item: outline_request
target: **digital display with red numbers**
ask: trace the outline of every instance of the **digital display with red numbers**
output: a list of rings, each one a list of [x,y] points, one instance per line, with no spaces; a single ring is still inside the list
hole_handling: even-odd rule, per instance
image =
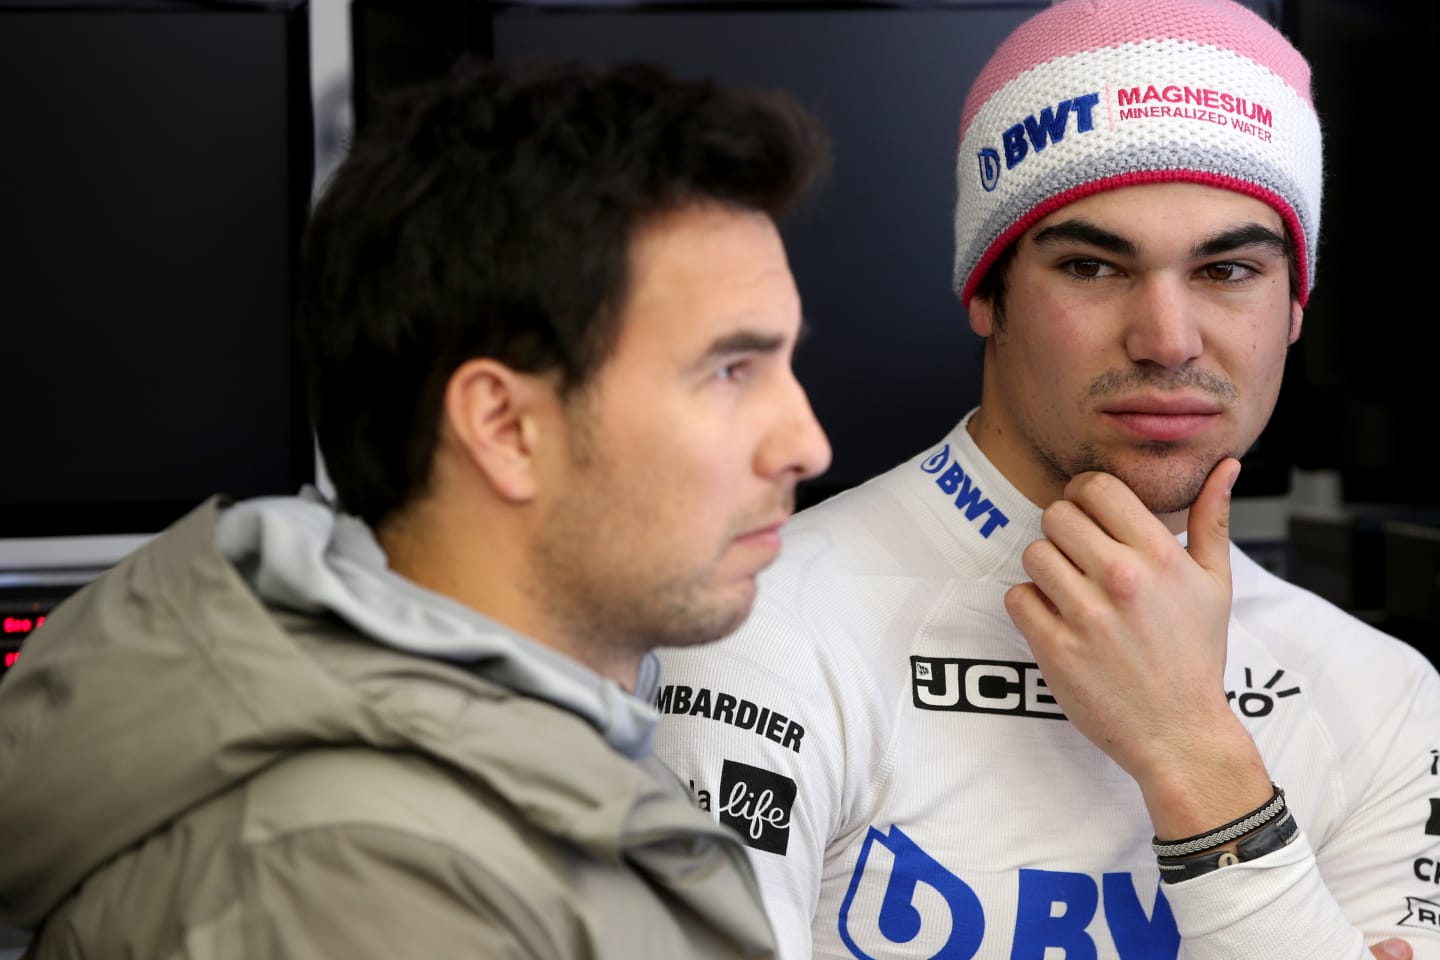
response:
[[[34,615],[6,615],[0,618],[0,676],[17,662],[19,656],[21,641],[41,625],[47,619],[43,613]]]
[[[43,625],[54,608],[84,584],[78,583],[32,583],[13,586],[0,585],[0,680],[19,659],[23,645],[32,634]]]
[[[6,616],[0,624],[0,632],[9,637],[18,637],[23,638],[41,625],[45,619],[44,615],[40,615],[33,618],[29,617],[22,617]]]

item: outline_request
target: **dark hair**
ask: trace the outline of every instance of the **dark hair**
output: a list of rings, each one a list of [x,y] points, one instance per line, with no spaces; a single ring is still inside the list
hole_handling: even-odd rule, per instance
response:
[[[987,300],[991,307],[994,327],[1002,332],[1005,326],[1005,304],[1008,273],[1015,256],[1018,239],[1006,245],[1006,246],[986,270],[977,284],[971,299]]]
[[[616,341],[632,236],[649,218],[696,203],[715,202],[780,217],[805,195],[828,167],[828,138],[816,119],[779,92],[723,88],[706,80],[682,80],[653,65],[634,63],[599,68],[573,63],[524,62],[501,66],[466,57],[443,79],[408,89],[387,100],[332,176],[307,225],[298,298],[297,347],[306,375],[312,423],[341,508],[375,525],[424,491],[431,471],[444,389],[455,368],[473,357],[492,357],[524,373],[555,373],[563,396],[589,381]]]

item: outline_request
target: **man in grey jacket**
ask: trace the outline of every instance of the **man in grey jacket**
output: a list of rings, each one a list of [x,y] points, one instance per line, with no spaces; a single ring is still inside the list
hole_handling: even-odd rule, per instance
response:
[[[773,938],[742,843],[693,806],[683,785],[651,758],[656,646],[704,643],[732,630],[750,611],[757,573],[775,558],[797,482],[826,468],[830,449],[790,368],[802,310],[775,221],[807,192],[826,163],[825,135],[788,99],[675,79],[647,66],[501,68],[471,63],[396,100],[341,164],[308,224],[298,327],[317,436],[336,495],[207,502],[55,610],[0,687],[0,914],[37,933],[27,956],[248,958],[448,956],[550,958],[773,957]]]

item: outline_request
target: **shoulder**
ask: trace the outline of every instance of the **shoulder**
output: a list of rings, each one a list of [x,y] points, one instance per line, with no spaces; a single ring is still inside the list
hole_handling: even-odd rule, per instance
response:
[[[535,890],[558,885],[551,859],[558,842],[524,820],[502,794],[477,777],[422,754],[349,746],[335,749],[311,749],[265,771],[246,784],[245,818],[240,832],[253,857],[269,858],[288,848],[313,848],[316,843],[350,845],[352,856],[379,857],[391,865],[406,864],[439,875],[465,876],[467,885],[480,881]]]
[[[781,555],[760,577],[758,602],[746,630],[766,630],[785,625],[798,630],[826,625],[829,635],[858,622],[867,624],[867,634],[874,634],[875,618],[894,608],[893,597],[952,581],[958,573],[945,529],[934,520],[933,507],[917,497],[910,463],[833,496],[797,514],[785,528]]]
[[[261,812],[273,803],[288,824],[285,830],[268,829],[267,870],[284,875],[296,863],[310,862],[315,876],[285,881],[286,887],[303,882],[332,909],[352,902],[336,890],[352,891],[357,902],[371,897],[381,918],[402,910],[419,917],[434,915],[440,935],[428,929],[396,952],[402,955],[446,955],[462,944],[514,942],[523,946],[515,955],[557,957],[629,957],[645,954],[694,957],[768,956],[772,935],[753,889],[753,871],[736,837],[696,810],[668,770],[653,761],[631,762],[597,741],[597,752],[614,763],[575,766],[528,743],[517,751],[508,745],[497,752],[512,758],[482,769],[460,771],[442,758],[367,750],[317,751],[291,783],[274,786],[274,796],[253,799],[246,812],[256,841]],[[314,819],[306,812],[307,780],[325,783],[324,809]],[[343,877],[333,877],[332,847],[341,842],[354,850],[340,860]],[[306,857],[285,849],[288,833],[305,848]],[[540,753],[527,764],[520,752]],[[529,778],[523,786],[505,780]]]
[[[1232,548],[1233,598],[1234,618],[1246,633],[1274,649],[1277,653],[1325,664],[1328,671],[1345,665],[1365,674],[1376,672],[1389,675],[1396,670],[1434,672],[1427,658],[1413,646],[1381,630],[1316,593],[1284,579],[1259,565],[1237,548]]]
[[[756,601],[748,618],[735,632],[717,642],[660,652],[664,681],[755,692],[772,691],[774,696],[794,702],[812,694],[820,703],[852,698],[881,679],[882,665],[893,662],[897,644],[907,649],[914,634],[911,614],[924,593],[933,602],[955,575],[936,550],[931,566],[913,563],[907,554],[936,533],[921,522],[894,470],[862,485],[837,494],[797,514],[784,529],[781,555],[758,579]]]
[[[449,953],[460,943],[513,944],[514,955],[541,955],[539,945],[556,942],[555,927],[572,921],[558,882],[549,881],[544,860],[554,849],[526,847],[528,840],[497,804],[462,804],[462,789],[435,764],[356,746],[299,752],[189,809],[101,867],[54,914],[37,942],[42,947],[67,942],[66,950],[90,946],[148,956],[184,955],[209,960],[335,956],[362,958]],[[545,917],[546,927],[527,929],[536,917]]]
[[[764,940],[763,924],[744,924],[749,911],[762,919],[759,904],[743,895],[743,878],[734,856],[728,869],[718,869],[723,846],[738,847],[727,833],[721,840],[683,795],[657,790],[628,807],[594,811],[595,818],[619,822],[548,824],[546,815],[523,810],[524,797],[537,798],[541,790],[564,791],[565,768],[552,756],[541,765],[552,775],[548,785],[497,785],[434,757],[389,751],[350,748],[312,751],[257,778],[247,789],[243,830],[245,867],[268,914],[306,907],[311,916],[296,920],[313,931],[315,923],[345,923],[362,956],[381,956],[374,944],[387,943],[390,955],[447,955],[464,943],[514,944],[515,956],[630,956],[642,941],[671,945],[675,955],[704,955],[680,920],[690,913],[677,908],[685,882],[671,876],[647,877],[646,860],[670,856],[678,877],[689,876],[684,867],[704,861],[710,868],[698,892],[729,904],[731,926],[716,924],[716,934]],[[624,831],[631,825],[659,850],[632,850]],[[517,773],[498,764],[488,775],[500,782]],[[669,835],[686,839],[667,855],[664,841]],[[629,917],[638,927],[614,927],[615,916]],[[546,809],[558,812],[564,803],[556,799]],[[319,944],[336,956],[334,943]]]
[[[1236,696],[1277,696],[1280,689],[1306,707],[1302,715],[1327,731],[1326,738],[1339,748],[1346,744],[1357,753],[1374,753],[1377,743],[1420,725],[1440,722],[1440,674],[1430,659],[1416,647],[1379,629],[1315,593],[1280,578],[1236,551],[1232,553],[1234,592],[1229,670],[1234,676]]]

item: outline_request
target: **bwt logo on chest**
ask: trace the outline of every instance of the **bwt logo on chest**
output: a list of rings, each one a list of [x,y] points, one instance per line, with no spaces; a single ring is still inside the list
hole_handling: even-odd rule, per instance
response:
[[[1076,133],[1084,133],[1093,129],[1093,112],[1101,98],[1097,91],[1061,101],[1053,106],[1048,106],[1006,129],[1002,135],[1005,170],[1012,170],[1026,159],[1032,151],[1039,153],[1049,145],[1063,140],[1072,125]],[[993,190],[998,183],[1001,172],[1000,152],[987,146],[977,153],[981,183],[986,192]]]

